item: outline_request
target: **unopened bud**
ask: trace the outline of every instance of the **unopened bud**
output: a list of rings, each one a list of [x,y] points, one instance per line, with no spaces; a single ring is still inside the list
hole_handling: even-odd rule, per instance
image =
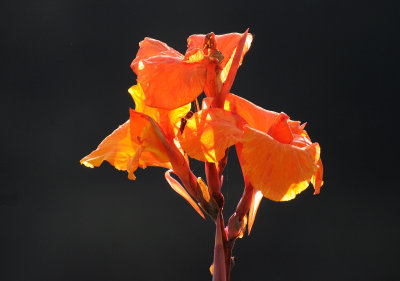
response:
[[[246,228],[247,222],[247,216],[244,216],[241,220],[240,218],[235,212],[231,217],[228,222],[227,230],[228,234],[228,239],[229,241],[234,240],[238,238],[242,238],[244,234]]]

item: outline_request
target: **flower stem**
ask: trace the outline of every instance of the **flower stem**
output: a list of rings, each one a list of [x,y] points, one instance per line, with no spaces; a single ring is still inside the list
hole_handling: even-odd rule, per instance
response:
[[[212,281],[228,281],[227,277],[226,256],[224,244],[225,233],[223,225],[223,220],[222,216],[221,211],[220,211],[217,218],[216,225],[215,245],[214,250],[214,264],[213,277]]]

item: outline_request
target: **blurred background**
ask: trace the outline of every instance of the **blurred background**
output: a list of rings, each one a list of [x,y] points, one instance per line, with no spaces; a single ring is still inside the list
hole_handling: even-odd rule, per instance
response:
[[[1,42],[0,112],[2,156],[0,160],[0,281],[48,280],[212,280],[208,270],[213,258],[214,226],[210,220],[205,221],[165,183],[163,168],[150,168],[136,172],[137,181],[128,181],[126,173],[118,171],[105,162],[100,168],[89,169],[79,164],[79,160],[96,148],[102,139],[127,120],[133,103],[127,91],[137,78],[129,67],[137,52],[139,41],[148,36],[165,42],[183,54],[186,49],[186,38],[192,34],[242,32],[249,28],[255,39],[238,73],[231,91],[267,109],[287,113],[292,119],[307,122],[307,130],[312,140],[321,144],[325,183],[319,196],[313,196],[312,186],[292,201],[279,203],[263,199],[251,234],[238,241],[233,253],[236,258],[231,280],[399,280],[399,206],[396,195],[398,187],[398,121],[394,118],[399,109],[393,95],[399,92],[398,50],[399,46],[398,26],[394,19],[398,12],[392,1],[266,1],[193,2],[116,0],[107,2],[97,1],[38,0],[9,2],[3,5],[0,18]],[[223,190],[226,199],[225,216],[230,217],[241,195],[244,184],[233,148],[225,174]],[[195,162],[191,169],[200,177],[203,172],[202,165]]]

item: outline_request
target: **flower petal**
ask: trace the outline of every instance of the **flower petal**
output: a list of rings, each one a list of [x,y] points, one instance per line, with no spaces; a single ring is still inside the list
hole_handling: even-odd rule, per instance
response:
[[[258,106],[251,102],[245,99],[240,97],[233,94],[228,94],[225,101],[224,108],[226,110],[234,113],[240,116],[245,120],[247,124],[253,128],[264,132],[268,132],[271,127],[276,119],[278,117],[279,113],[267,110]]]
[[[224,99],[229,92],[232,86],[238,69],[242,62],[244,54],[245,54],[250,46],[252,40],[252,36],[248,34],[248,29],[244,34],[243,34],[238,42],[236,47],[231,57],[225,66],[224,66],[220,76],[223,83],[223,86],[221,91],[222,97],[223,95]],[[223,103],[221,101],[221,106]]]
[[[160,162],[169,162],[169,158],[167,153],[160,139],[160,137],[153,128],[152,124],[148,121],[147,115],[137,112],[133,110],[130,110],[130,128],[131,132],[130,136],[132,142],[144,147],[142,154],[146,153],[152,156]]]
[[[133,162],[131,163],[138,149],[140,149],[141,145],[131,141],[131,121],[129,120],[120,126],[100,143],[96,150],[95,150],[81,160],[81,164],[91,168],[100,166],[103,161],[107,161],[117,169],[120,170],[130,170],[134,172],[133,168],[129,169]],[[171,164],[163,158],[164,159],[159,159],[154,154],[147,152],[143,152],[140,156],[139,161],[136,166],[143,168],[147,166],[158,166],[167,168],[171,168]]]
[[[145,102],[148,106],[166,109],[174,109],[191,102],[203,91],[206,80],[206,66],[202,63],[190,63],[184,62],[179,59],[165,56],[156,56],[145,60],[141,61],[143,67],[140,69],[135,66],[134,70],[138,77],[137,80],[141,85],[146,96]]]
[[[210,108],[208,109],[197,112],[188,120],[183,133],[180,137],[180,141],[183,149],[187,152],[189,156],[201,161],[212,162],[217,162],[225,156],[226,149],[240,140],[242,135],[241,124],[241,119],[237,116],[231,113],[218,108]]]
[[[130,122],[129,120],[118,128],[101,142],[97,149],[82,159],[80,160],[81,164],[91,168],[100,166],[102,162],[106,160],[116,168],[120,170],[127,170],[127,166],[130,160],[135,153],[135,151],[139,146],[136,144],[132,145],[130,139]]]
[[[191,104],[189,103],[178,108],[173,110],[167,110],[158,108],[150,107],[145,104],[145,95],[142,88],[140,84],[138,84],[131,87],[128,91],[131,95],[134,100],[135,104],[135,111],[145,114],[151,117],[161,127],[165,134],[168,139],[173,139],[179,131],[181,119],[190,111]]]
[[[191,197],[188,193],[182,186],[182,185],[171,176],[170,173],[174,171],[171,170],[169,170],[165,172],[165,177],[167,181],[170,185],[172,189],[185,199],[195,210],[204,220],[205,218],[205,217],[203,213],[199,207]]]
[[[137,54],[135,59],[133,61],[131,67],[132,67],[132,69],[134,64],[138,64],[140,61],[154,56],[161,55],[172,57],[175,57],[181,59],[183,58],[183,55],[169,46],[163,42],[147,37],[144,40],[139,43],[139,50]]]
[[[299,193],[308,187],[310,180],[319,168],[315,159],[319,159],[320,148],[317,143],[302,148],[289,144],[285,144],[281,143],[265,133],[254,129],[246,125],[244,129],[243,144],[243,148],[241,152],[242,168],[247,178],[255,188],[261,190],[264,196],[272,200],[279,201],[285,201],[293,199]]]
[[[243,34],[237,33],[227,33],[229,34],[217,35],[216,34],[215,39],[217,44],[216,48],[223,54],[224,58],[221,62],[221,66],[224,70],[223,69],[224,74],[224,78],[222,82],[224,82],[229,71],[230,65],[234,56],[237,46]],[[196,49],[203,49],[204,41],[207,35],[201,34],[190,35],[187,40],[188,44],[188,51],[189,53]],[[246,38],[246,42],[244,46],[240,61],[240,65],[244,56],[250,48],[253,37],[251,34],[248,34]]]
[[[248,231],[249,236],[256,216],[259,205],[263,196],[262,192],[259,190],[254,190],[253,193],[251,204],[249,212]]]
[[[323,177],[323,168],[322,161],[320,158],[317,163],[319,167],[317,172],[314,174],[311,180],[311,182],[313,185],[315,190],[314,195],[320,193],[320,189],[324,182],[322,179]]]
[[[140,48],[136,57],[130,66],[137,75],[137,80],[141,85],[145,94],[145,104],[152,107],[156,107],[166,109],[174,109],[191,102],[203,91],[206,80],[206,62],[191,62],[194,60],[184,61],[183,55],[159,41],[147,38],[140,43]]]
[[[293,139],[293,135],[288,124],[289,116],[283,113],[279,113],[277,117],[268,131],[268,135],[272,136],[273,138],[281,143],[283,143],[287,144],[291,143]]]

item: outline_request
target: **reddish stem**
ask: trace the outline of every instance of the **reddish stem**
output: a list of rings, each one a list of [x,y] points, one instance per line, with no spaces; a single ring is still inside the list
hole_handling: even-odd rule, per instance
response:
[[[213,281],[227,281],[230,279],[226,279],[227,275],[225,248],[225,243],[224,243],[226,239],[224,239],[225,233],[223,225],[223,220],[222,216],[221,211],[220,211],[217,217],[216,226],[215,246],[214,249],[214,264]]]
[[[207,179],[208,186],[211,194],[214,198],[220,208],[221,210],[224,204],[224,198],[221,192],[221,184],[219,174],[217,169],[215,163],[206,162],[205,165],[205,171]]]
[[[252,185],[246,184],[245,187],[242,197],[239,202],[236,209],[236,213],[239,219],[240,220],[244,219],[243,218],[249,210],[250,209],[253,193],[253,189]]]

